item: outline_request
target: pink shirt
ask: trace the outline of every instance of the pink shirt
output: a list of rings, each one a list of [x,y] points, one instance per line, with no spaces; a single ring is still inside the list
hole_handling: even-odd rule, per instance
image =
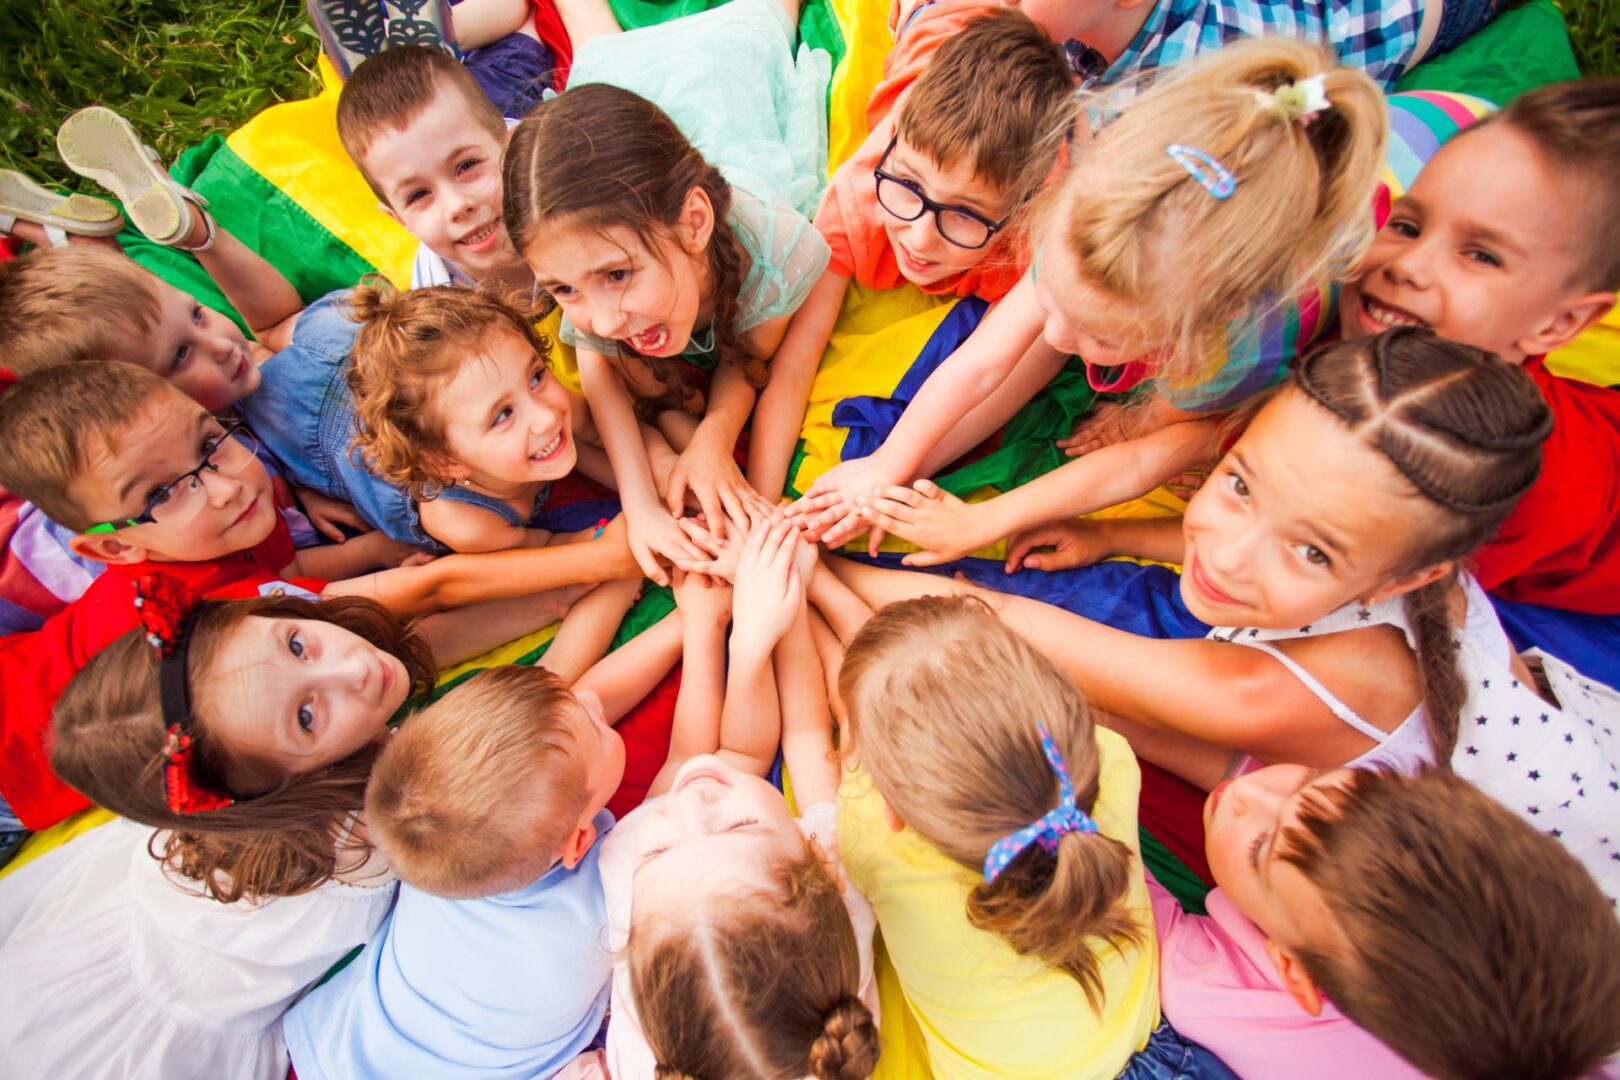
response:
[[[1186,913],[1170,894],[1149,876],[1148,885],[1160,940],[1161,1008],[1166,1018],[1185,1037],[1206,1047],[1246,1080],[1309,1077],[1313,1080],[1421,1079],[1424,1075],[1324,1000],[1321,1016],[1311,1017],[1292,999],[1266,952],[1266,936],[1217,888],[1207,896],[1208,917]]]

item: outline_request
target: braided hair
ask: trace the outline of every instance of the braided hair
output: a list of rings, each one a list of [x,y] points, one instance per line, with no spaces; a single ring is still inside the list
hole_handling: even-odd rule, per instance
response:
[[[1493,535],[1540,473],[1542,443],[1553,427],[1551,413],[1528,374],[1488,352],[1442,339],[1427,330],[1404,326],[1373,337],[1333,344],[1310,354],[1301,360],[1292,385],[1364,438],[1411,485],[1415,493],[1441,510],[1433,527],[1423,530],[1400,573],[1464,558]],[[1466,690],[1456,668],[1457,640],[1448,610],[1455,572],[1407,594],[1403,602],[1416,645],[1430,735],[1439,761],[1450,760]]]

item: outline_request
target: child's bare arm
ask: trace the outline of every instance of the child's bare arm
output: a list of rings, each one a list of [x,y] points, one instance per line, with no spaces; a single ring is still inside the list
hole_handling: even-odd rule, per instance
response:
[[[848,644],[873,615],[873,608],[836,574],[823,570],[813,576],[809,590],[809,599],[841,643]]]
[[[832,738],[833,722],[823,670],[812,635],[808,610],[803,608],[774,653],[774,666],[782,721],[781,750],[797,804],[802,809],[819,803],[836,801],[840,772]]]
[[[528,547],[544,547],[550,542],[552,534],[544,530],[509,524],[493,511],[481,506],[441,499],[430,499],[418,503],[423,530],[453,551],[467,553],[489,552]]]
[[[197,252],[196,257],[233,306],[242,316],[261,346],[277,352],[290,344],[292,325],[305,306],[296,289],[284,275],[260,255],[244,244],[216,222],[216,240],[211,250]]]
[[[601,584],[576,603],[564,619],[549,648],[540,661],[541,665],[554,672],[566,683],[573,685],[591,668],[605,657],[615,634],[640,590],[640,580],[625,579]]]
[[[684,619],[677,609],[592,666],[575,685],[575,690],[589,690],[597,694],[602,702],[605,717],[610,724],[616,724],[652,691],[681,657]]]
[[[780,496],[788,479],[787,475],[817,369],[841,309],[849,278],[830,269],[824,271],[802,306],[793,315],[785,335],[770,364],[769,382],[759,397],[750,438],[748,480],[754,488],[772,502]]]
[[[1180,516],[1148,519],[1081,519],[1049,522],[1014,534],[1007,541],[1005,572],[1013,573],[1023,569],[1050,571],[1085,566],[1107,559],[1124,556],[1178,564],[1184,560],[1184,541]],[[1036,551],[1045,547],[1054,548],[1051,552]]]
[[[677,577],[677,599],[683,622],[682,679],[676,702],[668,759],[648,790],[649,797],[666,791],[681,766],[692,757],[720,750],[720,725],[726,678],[725,637],[732,591],[723,585],[708,584],[700,575],[690,574]]]
[[[419,548],[390,538],[380,531],[374,530],[336,544],[304,548],[297,551],[295,576],[306,576],[328,581],[345,580],[383,568],[397,567],[409,560],[425,561],[430,555]]]
[[[762,776],[772,766],[781,737],[780,707],[772,659],[777,645],[804,611],[803,577],[796,563],[803,544],[797,531],[780,515],[754,524],[742,549],[736,573],[728,680],[719,741],[723,752],[734,758],[737,766]]]
[[[417,630],[426,636],[438,667],[448,667],[471,659],[564,617],[583,591],[583,587],[568,586],[524,596],[472,605],[427,616],[415,624]]]
[[[682,515],[687,496],[690,492],[713,529],[723,536],[725,516],[740,517],[751,489],[733,458],[736,445],[757,398],[740,364],[722,364],[714,374],[707,409],[670,474],[665,502],[671,515]]]

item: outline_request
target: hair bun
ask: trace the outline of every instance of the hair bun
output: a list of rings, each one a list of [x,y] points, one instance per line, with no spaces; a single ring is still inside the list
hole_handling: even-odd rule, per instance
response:
[[[398,298],[402,295],[385,276],[374,273],[365,276],[351,291],[348,301],[352,317],[356,322],[367,323],[388,315]]]
[[[824,1015],[822,1031],[811,1045],[807,1061],[811,1072],[818,1080],[866,1080],[874,1071],[879,1055],[878,1031],[871,1013],[864,1003],[852,995],[845,995]]]

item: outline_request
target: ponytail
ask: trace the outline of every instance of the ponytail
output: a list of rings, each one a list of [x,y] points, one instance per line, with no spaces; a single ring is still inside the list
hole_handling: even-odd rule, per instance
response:
[[[1450,612],[1450,598],[1458,576],[1453,572],[1405,595],[1403,603],[1407,623],[1412,632],[1423,693],[1428,730],[1437,762],[1448,763],[1457,743],[1460,712],[1466,698],[1466,688],[1457,666],[1458,643]]]
[[[875,1071],[878,1055],[878,1036],[875,1020],[867,1006],[852,994],[838,1000],[824,1017],[822,1031],[811,1045],[808,1062],[811,1074],[819,1080],[863,1080]]]

